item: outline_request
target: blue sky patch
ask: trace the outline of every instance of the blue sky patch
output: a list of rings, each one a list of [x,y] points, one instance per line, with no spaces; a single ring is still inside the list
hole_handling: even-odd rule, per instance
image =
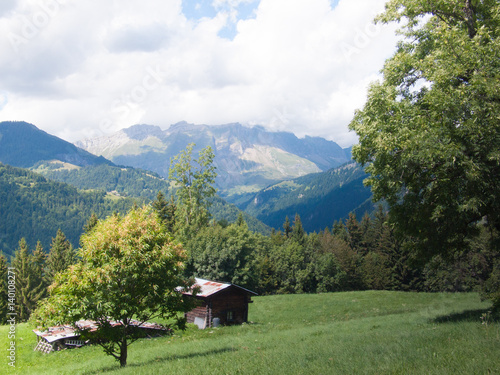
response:
[[[251,2],[243,2],[239,4],[236,8],[237,14],[237,20],[234,22],[233,20],[229,20],[225,27],[223,29],[222,28],[218,34],[221,38],[226,38],[232,41],[237,34],[237,22],[240,20],[244,20],[251,19],[256,17],[255,11],[259,5],[260,1],[253,1]]]
[[[216,9],[213,5],[213,0],[198,0],[194,1],[190,0],[182,0],[182,10],[186,18],[190,20],[198,21],[204,18],[214,18],[217,14],[217,13],[222,11],[230,13],[232,9],[230,5],[226,4]],[[240,2],[234,9],[237,13],[236,20],[229,19],[226,25],[219,31],[218,35],[223,38],[233,40],[237,33],[237,22],[240,20],[247,20],[255,17],[255,12],[261,0],[255,0],[248,2]]]
[[[330,0],[332,10],[333,9],[338,5],[338,4],[340,0]]]
[[[205,17],[212,18],[216,16],[217,12],[212,5],[212,0],[199,0],[195,1],[191,0],[182,0],[182,11],[186,18],[190,20],[199,20]]]

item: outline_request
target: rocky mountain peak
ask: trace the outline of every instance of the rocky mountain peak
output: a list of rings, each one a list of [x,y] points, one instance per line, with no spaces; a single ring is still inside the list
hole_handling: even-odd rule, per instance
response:
[[[271,132],[260,126],[249,127],[238,123],[218,125],[195,125],[184,121],[171,125],[166,131],[154,125],[135,125],[112,135],[77,143],[77,145],[97,155],[103,155],[116,163],[153,171],[167,178],[170,159],[186,148],[189,143],[195,143],[194,155],[204,147],[211,146],[214,151],[218,175],[217,183],[221,195],[237,193],[242,190],[257,190],[276,182],[316,172],[324,171],[345,163],[348,159],[343,149],[334,142],[318,137],[297,138],[293,133],[283,132]]]

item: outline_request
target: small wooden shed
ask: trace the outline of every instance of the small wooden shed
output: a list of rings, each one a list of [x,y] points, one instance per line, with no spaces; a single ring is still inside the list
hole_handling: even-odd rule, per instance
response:
[[[187,322],[196,324],[200,328],[212,327],[214,319],[218,318],[220,324],[224,325],[241,324],[248,321],[248,306],[251,302],[251,297],[258,294],[235,284],[217,282],[198,278],[195,278],[196,284],[200,287],[200,291],[194,298],[198,299],[201,303],[196,308],[186,314]],[[186,292],[185,295],[191,295],[191,292]]]
[[[32,331],[37,335],[38,340],[37,345],[34,350],[46,353],[71,348],[77,348],[85,345],[89,343],[88,341],[85,342],[81,340],[78,331],[75,327],[68,325],[52,326],[44,331],[36,329]],[[155,323],[142,323],[135,320],[131,320],[130,325],[140,328],[143,331],[144,337],[157,337],[169,333],[169,331],[160,325]],[[75,323],[79,330],[84,330],[95,331],[98,327],[96,322],[89,320],[81,320]],[[108,322],[114,327],[122,324],[121,322],[113,321]]]

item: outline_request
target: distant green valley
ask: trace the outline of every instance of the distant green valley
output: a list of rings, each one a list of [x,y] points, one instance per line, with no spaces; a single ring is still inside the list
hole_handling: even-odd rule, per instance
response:
[[[136,202],[129,198],[122,198],[118,199],[109,196],[103,191],[94,190],[90,191],[81,191],[70,185],[49,180],[42,176],[24,169],[14,167],[0,163],[0,247],[6,255],[12,255],[20,239],[24,237],[32,249],[39,239],[46,250],[49,246],[58,229],[62,230],[73,245],[78,246],[80,236],[87,221],[92,213],[96,213],[100,218],[116,212],[126,212]]]

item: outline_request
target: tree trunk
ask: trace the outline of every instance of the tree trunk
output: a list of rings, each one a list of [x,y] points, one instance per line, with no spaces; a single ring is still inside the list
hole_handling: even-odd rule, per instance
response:
[[[127,348],[128,350],[127,342],[126,338],[123,338],[121,343],[120,346],[120,366],[122,367],[126,366],[127,362]]]
[[[472,0],[466,0],[465,3],[464,11],[465,15],[465,20],[467,25],[469,37],[473,39],[477,32],[476,27],[476,16],[474,7],[473,2]]]

